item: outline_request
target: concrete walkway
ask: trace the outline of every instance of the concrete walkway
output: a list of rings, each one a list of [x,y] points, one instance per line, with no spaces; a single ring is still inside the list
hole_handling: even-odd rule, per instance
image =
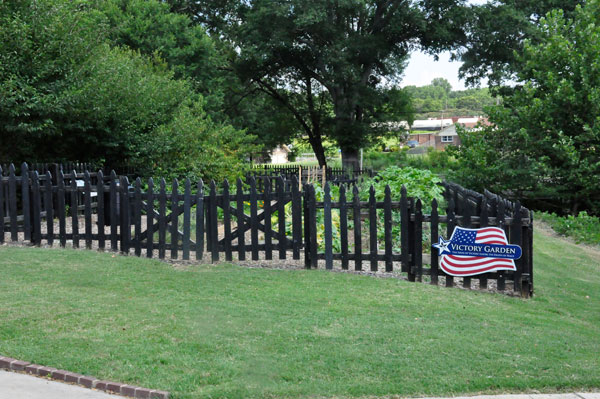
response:
[[[102,392],[62,382],[55,381],[30,375],[0,370],[0,399],[112,399],[123,399],[123,396],[112,395]]]
[[[98,391],[85,388],[67,383],[50,380],[30,375],[0,370],[0,399],[123,399],[123,396],[113,395]],[[503,395],[487,395],[455,397],[451,399],[600,399],[600,392],[595,393],[575,393],[553,394],[525,394]],[[443,398],[422,398],[425,399],[445,399]]]
[[[600,392],[596,392],[594,393],[571,393],[549,394],[515,394],[493,395],[464,396],[458,397],[454,397],[451,399],[600,399]],[[424,399],[445,399],[443,398],[421,398]]]

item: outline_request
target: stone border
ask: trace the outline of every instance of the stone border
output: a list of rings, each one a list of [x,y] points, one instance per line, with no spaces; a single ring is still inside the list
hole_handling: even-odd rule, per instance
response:
[[[119,394],[128,397],[144,399],[169,399],[170,393],[166,391],[156,390],[102,380],[92,377],[50,367],[47,367],[7,357],[0,356],[0,369],[28,373],[36,376],[50,378],[54,380],[71,383],[83,386],[87,388],[92,388],[109,393]]]

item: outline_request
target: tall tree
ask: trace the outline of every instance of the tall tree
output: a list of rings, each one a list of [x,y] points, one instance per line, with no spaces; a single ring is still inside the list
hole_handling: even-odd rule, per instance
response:
[[[374,124],[381,115],[376,110],[382,110],[382,92],[386,83],[396,82],[404,68],[409,53],[417,48],[432,52],[451,48],[464,37],[462,29],[465,20],[464,0],[319,0],[307,2],[302,0],[224,0],[202,3],[192,1],[174,0],[171,5],[177,10],[192,13],[196,19],[227,40],[237,49],[233,66],[240,76],[281,103],[292,114],[304,131],[320,163],[326,164],[322,144],[326,124],[332,127],[327,133],[340,145],[344,166],[358,168],[358,150],[379,133]],[[331,114],[326,113],[321,100],[331,102]]]
[[[483,79],[487,79],[490,86],[495,87],[515,78],[519,68],[517,55],[522,53],[525,39],[533,43],[539,43],[543,38],[537,28],[541,18],[553,9],[562,9],[567,17],[571,15],[578,4],[582,4],[583,0],[498,0],[479,6],[474,6],[469,13],[469,21],[466,25],[467,36],[463,47],[454,56],[464,62],[459,73],[461,77],[465,78],[468,84],[477,84]]]
[[[522,66],[518,72],[512,94],[504,97],[502,104],[489,108],[490,121],[496,125],[479,132],[463,135],[463,145],[456,151],[460,167],[456,177],[473,187],[485,187],[510,193],[518,198],[542,199],[551,203],[560,211],[575,212],[584,209],[600,214],[600,65],[600,0],[588,0],[584,7],[578,6],[568,19],[562,10],[555,10],[542,19],[536,34],[537,42],[525,40],[522,55],[517,56],[518,65]]]

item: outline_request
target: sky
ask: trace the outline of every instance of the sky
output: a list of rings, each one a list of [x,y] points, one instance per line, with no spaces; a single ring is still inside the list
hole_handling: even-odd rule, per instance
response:
[[[446,52],[439,55],[439,60],[436,62],[432,56],[419,52],[414,52],[411,56],[408,66],[405,70],[401,86],[415,85],[416,86],[422,86],[430,84],[433,79],[437,77],[442,77],[448,80],[451,84],[454,90],[461,90],[465,89],[464,82],[458,79],[458,71],[462,63],[457,61],[450,63],[450,53]],[[488,0],[467,0],[470,5],[480,5],[488,2]],[[481,86],[487,86],[485,80]]]
[[[408,65],[404,72],[404,76],[400,85],[404,87],[409,85],[422,86],[430,84],[433,79],[439,77],[447,79],[455,90],[461,90],[465,89],[464,81],[459,80],[458,75],[458,71],[462,63],[457,61],[450,62],[450,53],[446,52],[439,55],[439,60],[435,62],[433,57],[420,52],[416,52],[412,54]]]

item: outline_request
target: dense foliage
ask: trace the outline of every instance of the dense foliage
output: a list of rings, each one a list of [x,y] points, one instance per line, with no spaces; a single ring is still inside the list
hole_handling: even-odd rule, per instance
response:
[[[507,192],[518,198],[543,201],[561,212],[569,211],[573,213],[586,209],[595,214],[600,213],[600,75],[600,1],[592,0],[583,7],[577,7],[570,20],[561,10],[554,11],[542,19],[538,34],[544,41],[539,44],[527,41],[522,55],[517,57],[522,67],[518,73],[518,84],[500,105],[488,109],[490,120],[497,125],[480,132],[461,134],[463,146],[455,151],[460,167],[455,177],[469,186],[480,189],[484,187],[494,190]]]
[[[562,235],[571,237],[578,243],[585,243],[595,245],[600,245],[600,218],[588,215],[584,210],[576,216],[570,215],[563,217],[559,216],[554,213],[540,213],[536,215],[539,218],[550,225],[556,232]]]
[[[450,83],[445,79],[441,78],[437,78],[429,85],[419,87],[413,86],[407,86],[405,89],[411,97],[413,109],[415,113],[415,119],[425,119],[429,117],[441,117],[442,113],[446,116],[475,116],[484,114],[484,108],[493,104],[497,101],[491,95],[487,88],[474,88],[463,90],[452,90]]]
[[[102,162],[112,166],[130,165],[151,174],[155,171],[165,175],[190,174],[207,178],[238,174],[243,158],[253,148],[239,143],[247,138],[243,134],[224,124],[214,122],[204,110],[205,100],[195,89],[200,79],[177,79],[175,75],[184,75],[169,67],[158,52],[146,55],[130,49],[118,40],[110,40],[117,30],[103,8],[95,7],[93,3],[58,0],[0,2],[0,158],[4,160],[50,161],[71,160]],[[166,52],[167,60],[174,56]],[[204,45],[208,38],[204,33]],[[146,6],[154,2],[143,2]]]
[[[399,78],[409,53],[417,47],[430,51],[452,48],[461,36],[465,18],[462,0],[454,0],[406,2],[397,0],[383,2],[358,0],[282,1],[260,0],[248,1],[226,0],[218,2],[177,1],[170,1],[174,9],[189,13],[231,43],[237,51],[232,66],[250,85],[277,100],[291,114],[307,136],[321,164],[326,163],[322,148],[322,138],[327,135],[336,140],[342,151],[344,163],[354,168],[358,167],[358,150],[379,134],[372,124],[378,120],[387,93],[384,82],[394,82]]]

